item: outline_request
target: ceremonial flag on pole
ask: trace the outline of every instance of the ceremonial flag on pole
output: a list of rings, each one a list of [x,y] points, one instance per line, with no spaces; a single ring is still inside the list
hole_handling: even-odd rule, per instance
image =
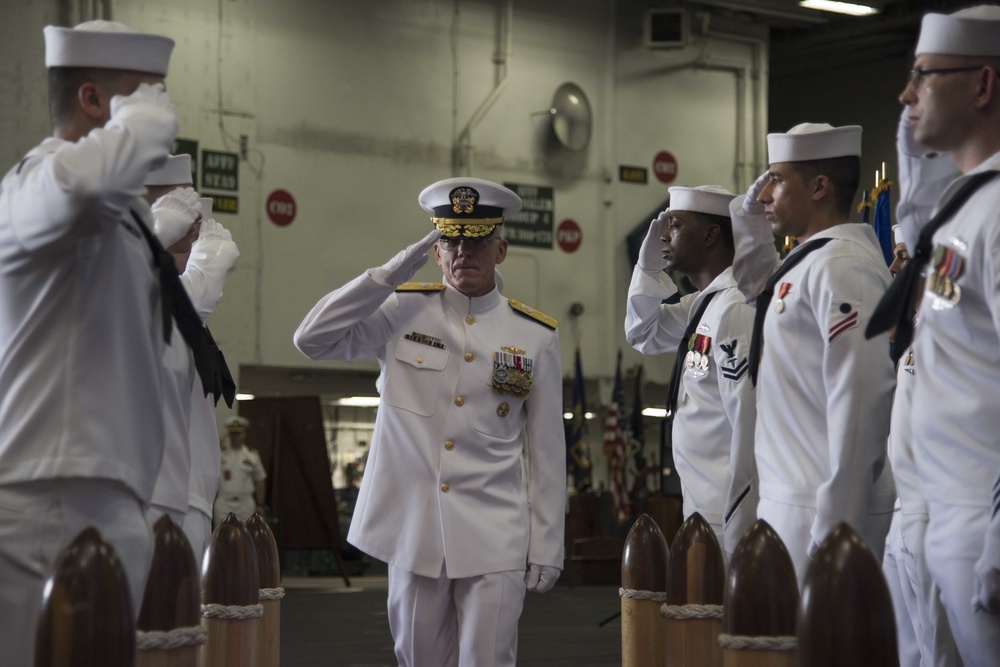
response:
[[[621,372],[622,354],[619,349],[617,358],[616,371],[612,394],[612,398],[605,424],[603,447],[609,461],[612,499],[615,515],[620,526],[629,519],[629,505],[625,469],[627,458],[627,447],[624,431],[624,414],[622,376]]]
[[[584,440],[586,408],[580,349],[577,345],[575,352],[575,373],[572,386],[572,415],[569,426],[568,445],[567,449],[568,457],[568,471],[571,477],[574,489],[579,492],[590,486],[591,482],[590,473],[591,463],[588,449]]]
[[[873,228],[875,232],[887,266],[892,264],[894,256],[894,248],[891,217],[890,196],[892,182],[882,179],[873,194],[874,206],[874,215]]]

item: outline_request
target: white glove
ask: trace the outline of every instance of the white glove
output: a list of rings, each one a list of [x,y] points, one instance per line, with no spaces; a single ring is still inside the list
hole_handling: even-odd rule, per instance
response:
[[[139,85],[135,91],[128,96],[118,95],[113,96],[110,103],[111,119],[116,120],[128,115],[142,105],[149,105],[167,111],[172,115],[176,116],[176,110],[162,83],[150,84],[144,83]]]
[[[191,187],[174,189],[153,202],[151,209],[154,220],[154,233],[164,247],[168,248],[181,239],[190,232],[192,226],[201,216],[198,193]]]
[[[543,593],[548,591],[554,586],[560,575],[561,569],[551,566],[529,564],[525,577],[525,581],[527,590],[532,592]]]
[[[646,236],[641,245],[638,258],[638,267],[646,273],[658,274],[667,267],[667,263],[663,256],[664,244],[661,239],[667,228],[670,209],[666,209],[657,216],[651,223]]]
[[[807,554],[810,560],[814,558],[820,547],[818,543],[814,541],[810,541],[810,544],[807,550]]]
[[[409,280],[428,260],[428,251],[441,236],[441,230],[435,229],[421,240],[409,246],[400,252],[380,267],[370,270],[369,275],[377,282],[387,286],[395,287]]]
[[[200,266],[206,261],[218,258],[213,264],[228,271],[239,257],[240,253],[236,245],[232,240],[231,232],[213,218],[202,221],[199,239],[192,245],[191,260]]]
[[[975,565],[974,569],[975,575],[975,581],[974,594],[971,602],[975,611],[983,611],[995,614],[1000,614],[1000,571],[981,558]]]
[[[763,215],[765,208],[764,204],[758,201],[759,195],[770,180],[769,172],[764,172],[749,188],[742,205],[744,211],[751,215]]]

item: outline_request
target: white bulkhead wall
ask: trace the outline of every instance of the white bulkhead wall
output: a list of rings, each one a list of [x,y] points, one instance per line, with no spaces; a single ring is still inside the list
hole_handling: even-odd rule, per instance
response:
[[[241,364],[312,365],[291,346],[292,331],[319,297],[423,236],[431,226],[416,197],[428,183],[454,175],[453,142],[501,79],[502,88],[471,129],[467,173],[493,181],[554,187],[555,223],[573,218],[583,230],[582,246],[574,253],[512,246],[507,263],[501,266],[507,296],[520,298],[561,321],[564,374],[571,375],[575,333],[579,335],[587,376],[612,376],[616,349],[626,347],[622,327],[629,272],[624,236],[668,195],[652,171],[652,159],[661,149],[674,153],[680,168],[675,185],[719,184],[740,192],[763,165],[761,144],[766,126],[766,45],[699,34],[682,50],[650,50],[642,44],[642,7],[608,1],[338,0],[118,0],[92,5],[136,29],[167,34],[177,41],[167,82],[181,121],[180,137],[198,140],[200,149],[239,152],[239,135],[247,135],[250,154],[239,166],[239,214],[216,214],[240,246],[241,259],[227,281],[224,298],[209,322],[235,373]],[[9,167],[48,133],[41,30],[80,4],[63,0],[5,7],[0,74],[19,94],[4,96],[0,125],[0,154]],[[575,154],[553,148],[544,114],[558,85],[572,80],[587,93],[595,120],[589,149]],[[298,202],[295,221],[288,227],[273,226],[263,211],[264,198],[278,187],[290,191]],[[643,166],[650,171],[647,185],[618,182],[618,165]],[[670,366],[666,360],[646,362],[648,379],[665,383]],[[438,281],[441,273],[431,260],[417,278]],[[576,327],[570,326],[569,307],[577,301],[585,306]],[[625,366],[640,359],[627,349]]]

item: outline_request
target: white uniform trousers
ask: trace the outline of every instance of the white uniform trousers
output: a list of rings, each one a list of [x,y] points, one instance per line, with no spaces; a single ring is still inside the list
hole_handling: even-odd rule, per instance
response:
[[[200,510],[190,506],[184,518],[182,528],[190,544],[200,573],[204,554],[212,533],[212,518]]]
[[[930,520],[926,534],[925,549],[927,565],[932,576],[939,589],[958,651],[966,667],[994,667],[1000,663],[1000,615],[974,610],[971,602],[975,585],[974,565],[982,554],[989,515],[989,508],[946,505],[928,501]]]
[[[31,667],[34,663],[35,632],[41,609],[45,582],[52,574],[61,551],[88,526],[94,526],[113,548],[125,570],[134,612],[137,618],[152,553],[151,532],[140,501],[130,490],[119,482],[98,479],[75,478],[17,483],[0,486],[0,623],[0,648],[4,667]]]
[[[162,505],[151,503],[146,507],[146,515],[147,521],[152,530],[156,523],[164,515],[170,516],[170,518],[179,529],[182,525],[184,520],[184,513]]]
[[[395,645],[395,653],[400,667],[513,667],[516,663],[518,622],[522,609],[526,589],[523,571],[508,571],[467,578],[449,579],[443,573],[436,578],[420,576],[390,565],[388,576],[388,618]]]
[[[896,620],[901,667],[911,665],[925,667],[953,667],[961,664],[946,613],[939,596],[939,590],[928,570],[924,550],[924,542],[927,525],[927,514],[903,514],[896,510],[887,542],[883,569],[892,597]]]
[[[815,508],[792,505],[762,498],[759,503],[757,516],[769,523],[783,541],[791,557],[801,590],[811,560],[808,554],[809,547],[812,541],[811,530],[816,514]],[[852,526],[875,555],[880,567],[885,548],[886,538],[892,518],[892,511],[878,513],[871,513],[865,526]]]
[[[245,523],[254,513],[257,507],[253,494],[242,496],[225,496],[219,495],[215,500],[213,507],[213,526],[217,527],[230,513],[235,513],[241,522]]]

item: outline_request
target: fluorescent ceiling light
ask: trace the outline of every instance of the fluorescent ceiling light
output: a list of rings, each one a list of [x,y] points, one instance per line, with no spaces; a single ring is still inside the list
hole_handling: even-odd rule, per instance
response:
[[[856,16],[869,16],[879,13],[880,9],[875,7],[861,4],[857,4],[832,0],[800,0],[799,5],[804,8],[819,10]]]
[[[254,400],[255,396],[254,394],[242,393],[237,393],[234,398],[238,401],[247,401]]]
[[[658,408],[648,407],[643,409],[641,414],[644,416],[662,418],[666,416],[666,408]]]
[[[335,402],[336,405],[357,407],[375,407],[379,405],[381,399],[377,396],[353,396],[339,399]]]

